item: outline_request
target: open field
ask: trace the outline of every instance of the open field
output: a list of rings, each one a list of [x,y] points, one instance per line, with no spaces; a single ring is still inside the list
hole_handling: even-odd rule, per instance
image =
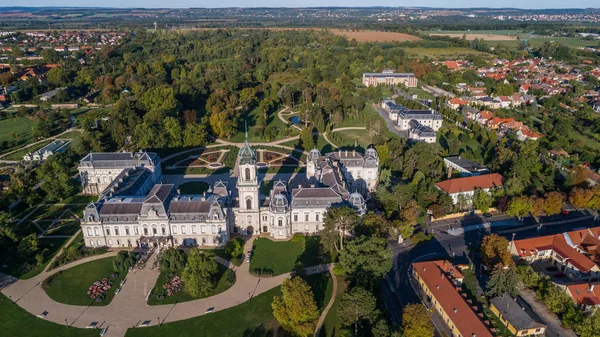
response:
[[[489,55],[489,54],[480,52],[473,49],[467,48],[458,47],[440,48],[433,48],[415,47],[413,48],[405,48],[405,52],[410,56],[421,57],[442,58],[459,59],[466,56],[473,55]]]
[[[301,262],[305,267],[312,266],[319,264],[319,246],[320,238],[313,236],[306,237],[301,235],[296,235],[288,241],[282,241],[276,242],[266,238],[255,239],[250,265],[250,272],[257,274],[268,274],[274,276],[283,274],[292,271],[296,262]]]
[[[438,30],[423,31],[423,33],[431,35],[436,34],[460,34],[462,38],[462,34],[480,34],[501,35],[516,35],[526,33],[522,30],[518,29],[512,30],[513,29],[495,30],[446,30],[436,29]]]
[[[27,118],[23,117],[14,117],[16,118],[11,118],[0,120],[0,142],[5,141],[11,141],[15,143],[15,147],[24,145],[32,142],[33,138],[33,127],[36,123]],[[7,152],[11,149],[8,149],[4,152]]]
[[[350,31],[339,29],[332,29],[331,32],[336,35],[345,37],[351,40],[354,39],[359,42],[398,42],[413,41],[417,41],[421,40],[419,37],[407,34],[394,32],[367,31]]]
[[[482,39],[488,41],[499,41],[512,40],[516,40],[516,36],[503,35],[499,34],[486,34],[474,33],[476,34],[468,33],[432,33],[431,36],[447,36],[453,38],[462,38],[464,34],[466,40],[471,41],[477,39]]]

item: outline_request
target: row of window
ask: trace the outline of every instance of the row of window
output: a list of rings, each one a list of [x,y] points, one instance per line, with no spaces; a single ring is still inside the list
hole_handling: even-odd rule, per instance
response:
[[[214,225],[210,226],[203,226],[191,225],[191,234],[198,234],[199,231],[202,234],[216,234],[222,232],[223,227]],[[142,231],[144,236],[153,235],[159,235],[159,229],[154,225],[151,229],[147,226],[143,226]],[[110,227],[105,227],[105,236],[117,236],[121,235],[120,228],[115,226],[111,229]],[[187,225],[180,225],[179,228],[174,224],[171,228],[171,234],[178,234],[178,230],[182,234],[187,234]],[[99,227],[87,227],[87,236],[101,236]],[[160,235],[167,236],[167,231],[166,226],[160,226]],[[124,235],[127,236],[131,235],[130,228],[126,226],[124,229]],[[139,235],[139,227],[135,226],[133,228],[133,235]]]

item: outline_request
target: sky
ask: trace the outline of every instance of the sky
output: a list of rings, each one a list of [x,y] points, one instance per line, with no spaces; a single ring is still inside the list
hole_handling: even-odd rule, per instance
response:
[[[22,0],[14,2],[7,2],[2,6],[28,6],[32,7],[43,6],[105,7],[131,7],[158,8],[221,7],[305,7],[338,6],[350,7],[355,6],[415,6],[452,8],[485,7],[497,8],[502,7],[510,7],[531,9],[550,8],[584,8],[591,7],[595,1],[579,0],[566,1],[562,0],[531,0],[527,1],[519,0],[456,0],[452,1],[444,0],[406,0],[402,1],[386,0],[221,0],[217,1],[211,0],[172,0],[168,1],[160,0],[104,0],[100,1],[92,0]]]

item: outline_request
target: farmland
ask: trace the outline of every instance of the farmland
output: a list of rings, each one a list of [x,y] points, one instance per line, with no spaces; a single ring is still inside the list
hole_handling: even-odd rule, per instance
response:
[[[516,36],[512,36],[499,34],[490,34],[474,33],[476,34],[470,33],[432,33],[431,36],[446,36],[454,38],[461,38],[465,35],[465,39],[469,40],[482,39],[488,41],[497,41],[516,40],[517,38]]]
[[[410,56],[421,57],[430,57],[438,59],[459,59],[459,58],[471,55],[489,55],[489,54],[476,51],[476,50],[468,48],[457,47],[441,48],[433,48],[416,47],[412,48],[405,48],[405,52]]]
[[[419,37],[403,33],[389,32],[371,31],[367,30],[359,31],[353,31],[338,29],[334,29],[330,31],[336,35],[340,36],[344,36],[350,40],[355,39],[359,42],[398,42],[413,41],[417,41],[421,40]]]

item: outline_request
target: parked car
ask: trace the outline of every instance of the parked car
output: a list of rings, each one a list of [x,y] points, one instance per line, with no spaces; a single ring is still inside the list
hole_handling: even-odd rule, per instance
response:
[[[246,257],[246,262],[248,262],[249,264],[251,256],[251,252],[249,251],[248,250]]]
[[[561,214],[564,215],[569,215],[570,213],[570,211],[568,210],[561,210]]]

